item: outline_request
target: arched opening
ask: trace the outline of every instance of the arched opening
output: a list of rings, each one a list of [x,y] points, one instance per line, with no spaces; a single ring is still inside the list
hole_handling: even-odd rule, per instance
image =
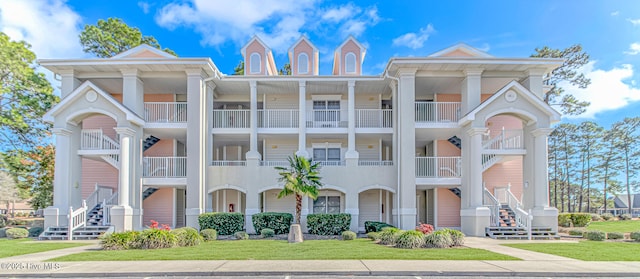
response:
[[[235,187],[230,187],[226,188],[219,188],[215,190],[210,193],[212,201],[211,203],[213,212],[236,212],[245,213],[246,205],[246,194]]]
[[[309,71],[309,58],[307,54],[305,53],[300,53],[298,56],[298,74],[307,74]]]
[[[392,214],[394,195],[392,192],[387,189],[377,188],[373,188],[360,192],[358,197],[359,217],[358,224],[359,230],[364,231],[364,223],[367,221],[374,221],[383,222],[391,224],[393,223],[393,218]]]
[[[255,52],[250,55],[250,73],[253,74],[259,74],[261,71],[261,56],[259,53]]]
[[[345,72],[348,74],[352,74],[356,73],[356,57],[354,53],[352,52],[350,52],[345,55]]]

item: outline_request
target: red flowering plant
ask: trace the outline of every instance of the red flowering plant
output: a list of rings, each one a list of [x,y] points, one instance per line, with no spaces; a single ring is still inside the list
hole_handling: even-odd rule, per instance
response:
[[[416,230],[421,232],[426,235],[430,234],[434,231],[434,227],[432,225],[428,224],[420,223],[416,228]]]
[[[169,226],[166,224],[161,224],[160,227],[158,222],[154,220],[150,220],[151,224],[149,227],[151,229],[158,229],[162,230],[169,231],[171,230],[170,226]]]

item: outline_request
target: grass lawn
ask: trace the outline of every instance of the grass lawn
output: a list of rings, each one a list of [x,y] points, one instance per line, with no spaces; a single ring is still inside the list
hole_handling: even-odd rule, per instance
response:
[[[79,253],[53,259],[49,261],[118,261],[141,260],[287,260],[291,259],[314,260],[345,259],[404,259],[427,260],[520,260],[516,258],[480,249],[464,248],[438,249],[400,249],[378,245],[367,239],[358,239],[351,241],[329,240],[310,240],[295,244],[290,244],[285,240],[255,240],[233,241],[214,241],[204,243],[198,246],[149,250],[92,251]]]
[[[0,258],[2,258],[20,255],[28,254],[47,251],[74,247],[88,245],[81,243],[70,243],[54,242],[36,241],[29,239],[17,239],[13,240],[5,239],[0,239]]]
[[[584,229],[591,230],[598,230],[606,232],[620,232],[625,233],[637,231],[640,231],[640,220],[624,220],[620,221],[602,221],[592,222]]]
[[[505,246],[550,254],[587,261],[640,261],[640,243],[636,242],[610,242],[588,241],[581,241],[578,243],[544,243],[522,244],[504,244]]]

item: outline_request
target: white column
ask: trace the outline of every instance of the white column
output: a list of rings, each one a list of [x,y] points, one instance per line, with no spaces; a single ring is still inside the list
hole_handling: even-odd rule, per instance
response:
[[[53,186],[53,205],[45,209],[43,213],[45,217],[44,227],[62,226],[67,224],[67,220],[66,216],[70,206],[77,207],[81,202],[79,193],[80,191],[81,160],[77,153],[79,147],[80,129],[75,126],[69,126],[66,128],[55,128],[51,130],[55,135],[55,143],[56,147],[55,160],[55,168]]]
[[[206,145],[206,123],[204,119],[206,115],[207,101],[203,80],[204,74],[200,68],[186,70],[187,78],[187,104],[188,108],[187,115],[187,137],[186,142],[187,154],[187,166],[186,207],[185,211],[186,219],[186,226],[198,228],[198,216],[204,212],[204,203],[206,176]]]
[[[460,215],[461,215],[461,228],[463,233],[472,236],[485,236],[485,227],[490,225],[490,210],[483,206],[482,199],[483,192],[482,169],[482,135],[486,132],[486,127],[467,127],[463,133],[462,144],[463,177],[462,182],[462,199]]]
[[[464,193],[469,196],[469,207],[474,208],[482,206],[483,185],[482,168],[482,137],[487,129],[483,127],[484,128],[471,128],[466,131],[468,137],[467,138],[470,144],[468,149],[465,155],[468,160],[468,164],[464,166],[467,168],[467,175],[469,179],[469,184],[467,188],[467,193]]]
[[[299,81],[299,114],[298,119],[299,117],[298,138],[298,151],[295,153],[299,156],[310,157],[306,149],[306,81]]]
[[[530,133],[535,138],[533,139],[535,152],[534,159],[534,183],[529,183],[528,187],[533,187],[534,195],[534,207],[532,211],[533,218],[532,222],[532,226],[545,227],[549,227],[553,230],[557,231],[557,223],[558,209],[549,206],[548,185],[548,160],[547,137],[554,130],[549,128],[538,128]]]
[[[350,230],[357,233],[358,232],[359,212],[359,194],[356,188],[350,189],[345,194],[345,213],[351,214]]]
[[[543,100],[544,98],[543,77],[546,71],[545,69],[529,69],[526,73],[528,76],[523,83],[524,86],[541,99]]]
[[[138,70],[136,69],[123,69],[121,71],[123,78],[123,104],[132,111],[141,116],[145,115],[144,114],[144,97],[143,82],[140,80]]]
[[[357,166],[358,162],[359,155],[356,150],[355,129],[355,81],[351,80],[352,81],[348,81],[348,144],[347,151],[345,155],[347,166]]]
[[[416,187],[415,183],[416,179],[415,174],[415,109],[415,69],[406,69],[399,73],[399,80],[398,105],[398,122],[399,126],[398,141],[398,147],[399,151],[397,165],[398,165],[399,183],[398,195],[399,197],[399,210],[398,214],[399,228],[406,230],[414,229],[416,225]]]
[[[258,121],[257,114],[257,81],[250,81],[250,145],[249,150],[246,155],[247,165],[253,165],[258,166],[261,156],[258,150],[258,146],[257,121]],[[249,162],[253,160],[253,163]]]
[[[468,69],[464,71],[466,76],[466,77],[462,85],[462,109],[461,116],[469,112],[478,106],[481,102],[481,79],[482,69]]]
[[[76,78],[75,77],[75,71],[73,70],[61,70],[59,73],[61,77],[61,86],[60,90],[61,94],[61,99],[63,99],[67,96],[74,90],[78,87],[80,86],[81,82]]]
[[[120,153],[119,157],[120,165],[119,173],[118,206],[114,206],[111,211],[112,223],[118,232],[131,230],[134,229],[133,224],[133,209],[131,206],[132,189],[135,188],[133,184],[135,171],[131,172],[135,165],[134,159],[135,155],[134,153],[135,149],[134,144],[136,131],[127,127],[117,127],[115,129],[119,136],[120,140]]]
[[[248,191],[245,195],[245,200],[246,204],[245,209],[245,228],[248,233],[255,233],[260,234],[260,232],[256,231],[253,225],[252,218],[254,214],[260,213],[260,206],[259,208],[260,200],[260,194],[256,191]],[[242,192],[238,192],[238,196],[242,194]],[[239,208],[241,206],[238,204]]]

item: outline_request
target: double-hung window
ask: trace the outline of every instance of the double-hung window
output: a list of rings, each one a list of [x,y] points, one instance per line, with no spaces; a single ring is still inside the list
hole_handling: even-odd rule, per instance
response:
[[[313,148],[313,160],[315,161],[328,162],[340,162],[341,156],[341,152],[340,148]]]
[[[321,127],[326,127],[324,126],[332,127],[336,127],[340,121],[340,100],[313,100],[314,122],[320,123]]]
[[[313,213],[340,213],[340,196],[320,196],[314,201],[313,208]]]

